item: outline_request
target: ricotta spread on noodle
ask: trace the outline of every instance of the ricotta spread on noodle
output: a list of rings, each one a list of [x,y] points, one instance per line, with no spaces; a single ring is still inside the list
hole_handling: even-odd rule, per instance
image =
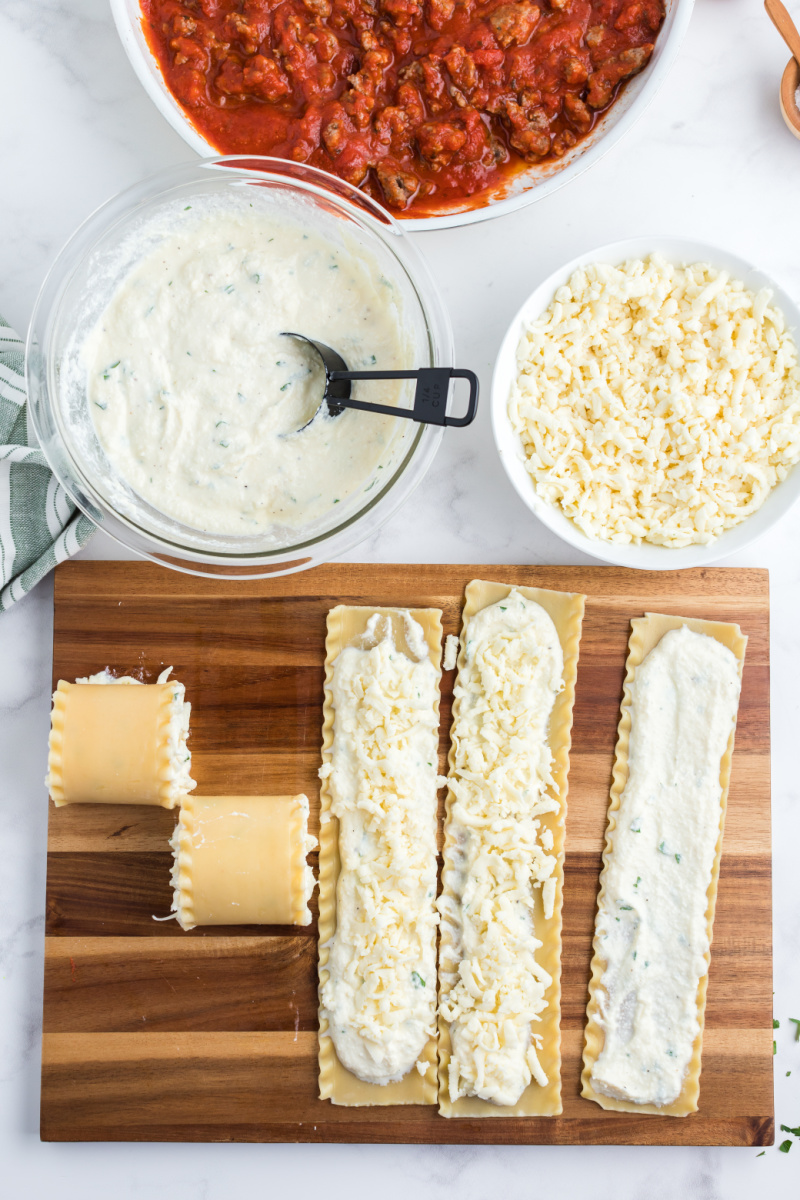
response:
[[[513,589],[507,598],[484,608],[468,621],[462,639],[466,663],[457,678],[454,694],[457,706],[452,735],[454,757],[449,780],[451,798],[444,863],[440,963],[442,995],[440,1012],[449,1025],[452,1048],[448,1084],[451,1099],[472,1095],[502,1105],[514,1105],[533,1078],[543,1086],[548,1080],[537,1058],[533,1025],[546,1006],[546,990],[553,980],[535,959],[541,944],[534,930],[534,888],[541,888],[545,918],[553,915],[555,887],[552,831],[541,828],[540,816],[559,811],[561,802],[546,793],[553,780],[548,728],[555,699],[563,687],[563,653],[554,623],[542,607]]]
[[[714,638],[682,627],[668,632],[637,668],[631,687],[629,777],[623,790],[604,872],[596,928],[597,953],[606,962],[598,990],[599,1023],[606,1037],[591,1076],[595,1092],[637,1104],[670,1105],[680,1095],[699,1029],[697,994],[700,979],[707,973],[710,946],[707,923],[708,894],[721,824],[720,768],[736,719],[740,689],[738,661],[732,651]]]
[[[330,242],[310,228],[252,205],[212,209],[198,205],[176,214],[166,232],[122,280],[82,347],[90,410],[97,436],[113,469],[149,504],[195,530],[244,537],[312,525],[356,494],[380,484],[411,435],[409,421],[349,410],[333,418],[326,413],[300,432],[320,405],[324,384],[323,365],[310,347],[282,333],[299,332],[337,349],[351,369],[412,367],[396,290],[366,253]],[[390,381],[355,385],[353,394],[387,404],[397,403],[404,385]]]
[[[396,648],[390,623],[377,613],[369,622],[365,641],[375,641],[371,648],[347,647],[338,654],[333,667],[332,697],[335,716],[331,760],[319,772],[329,781],[332,815],[339,819],[340,870],[336,894],[336,930],[330,944],[329,977],[321,989],[321,1002],[339,1061],[358,1078],[377,1085],[397,1081],[416,1066],[435,1028],[436,988],[436,953],[438,673],[430,661],[422,627],[405,613],[405,638],[411,654],[419,650],[426,656],[417,661]],[[379,624],[387,627],[378,641]]]

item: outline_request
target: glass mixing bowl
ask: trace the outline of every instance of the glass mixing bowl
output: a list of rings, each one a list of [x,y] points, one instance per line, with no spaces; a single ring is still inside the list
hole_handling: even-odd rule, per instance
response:
[[[370,258],[391,282],[399,303],[402,326],[414,354],[416,367],[453,366],[453,338],[445,308],[424,262],[392,217],[363,193],[335,177],[307,166],[269,158],[226,156],[161,172],[106,202],[77,230],[58,256],[39,293],[31,320],[26,353],[29,406],[33,427],[52,470],[77,506],[119,543],[149,559],[186,572],[229,578],[252,578],[306,569],[341,555],[374,532],[402,504],[427,471],[440,444],[443,429],[402,421],[395,456],[384,476],[366,480],[347,501],[311,526],[246,537],[201,532],[159,511],[138,495],[112,467],[94,431],[78,356],[82,340],[104,310],[121,278],[156,242],[153,231],[160,216],[195,199],[240,200],[246,189],[257,188],[258,206],[308,225],[331,241]]]

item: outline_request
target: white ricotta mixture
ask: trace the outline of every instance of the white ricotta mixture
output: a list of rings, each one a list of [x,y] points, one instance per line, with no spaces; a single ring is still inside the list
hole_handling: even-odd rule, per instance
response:
[[[448,1082],[450,1099],[471,1095],[502,1105],[515,1105],[533,1077],[543,1087],[548,1080],[537,1058],[532,1025],[546,1006],[545,992],[553,980],[535,959],[542,944],[534,934],[534,889],[541,886],[546,918],[553,915],[555,888],[552,832],[541,828],[541,815],[559,811],[560,802],[546,793],[553,780],[548,728],[555,699],[563,687],[563,653],[554,623],[542,607],[513,589],[506,599],[489,606],[470,619],[465,629],[465,668],[459,672],[455,688],[458,710],[452,733],[454,760],[449,781],[452,797],[444,862],[440,964],[442,992],[440,1011],[449,1024],[452,1047]]]
[[[166,234],[128,271],[82,347],[89,406],[97,436],[114,470],[149,504],[195,530],[245,537],[308,526],[345,509],[348,498],[383,485],[416,428],[410,422],[349,410],[334,418],[325,415],[299,433],[321,403],[325,377],[318,355],[282,332],[300,332],[335,348],[353,370],[415,366],[395,288],[367,254],[335,244],[300,224],[244,204],[229,210],[196,205],[177,213]],[[382,403],[396,403],[406,385],[395,382],[355,384],[353,394]]]
[[[415,1066],[435,1029],[436,989],[437,766],[438,744],[438,673],[430,661],[421,627],[407,614],[404,633],[410,650],[416,644],[426,656],[417,662],[396,648],[389,622],[382,638],[369,649],[347,647],[334,663],[332,693],[335,716],[331,761],[319,773],[329,781],[332,814],[339,819],[340,870],[336,896],[336,931],[331,941],[327,981],[321,989],[322,1006],[340,1062],[360,1079],[379,1085],[399,1080]],[[376,636],[377,622],[372,622],[367,633]]]
[[[708,967],[709,942],[706,913],[721,819],[720,765],[736,720],[740,689],[738,661],[732,651],[713,638],[682,627],[667,633],[636,670],[631,690],[631,724],[628,781],[623,791],[603,881],[604,891],[597,917],[598,952],[605,961],[598,997],[605,1041],[592,1072],[592,1085],[597,1093],[638,1104],[669,1105],[679,1097],[699,1028],[697,988]]]

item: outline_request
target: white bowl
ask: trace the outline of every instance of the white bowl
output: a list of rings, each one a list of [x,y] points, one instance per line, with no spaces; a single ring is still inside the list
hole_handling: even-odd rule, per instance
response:
[[[614,265],[657,253],[676,265],[705,261],[743,281],[753,292],[768,286],[795,339],[800,345],[800,310],[792,298],[769,277],[738,256],[708,244],[670,237],[641,237],[617,242],[586,252],[560,268],[541,283],[514,316],[499,350],[492,385],[491,406],[493,433],[502,464],[517,493],[532,513],[561,539],[585,553],[610,564],[648,570],[668,570],[704,566],[739,551],[760,537],[792,507],[800,495],[800,463],[771,493],[756,512],[709,544],[675,548],[652,545],[619,545],[586,536],[558,507],[539,498],[526,467],[522,444],[509,419],[507,409],[511,389],[517,375],[516,351],[525,325],[547,310],[556,292],[578,268],[598,261]]]
[[[521,173],[493,199],[488,199],[483,207],[454,210],[435,216],[402,218],[404,227],[411,230],[435,230],[474,223],[512,212],[553,193],[600,160],[629,130],[649,106],[673,65],[690,20],[694,0],[666,0],[666,19],[656,41],[654,53],[647,68],[628,82],[618,100],[590,134],[560,160],[531,168]],[[152,101],[177,133],[202,157],[217,157],[221,150],[209,144],[194,127],[181,106],[167,87],[158,64],[149,47],[141,26],[140,0],[110,0],[113,17],[124,48],[136,74]]]

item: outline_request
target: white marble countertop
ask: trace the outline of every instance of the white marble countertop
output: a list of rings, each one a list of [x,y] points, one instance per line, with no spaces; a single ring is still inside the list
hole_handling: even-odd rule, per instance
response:
[[[45,767],[51,661],[52,585],[49,581],[0,620],[0,842],[4,850],[0,887],[0,1193],[14,1199],[54,1195],[92,1200],[112,1193],[121,1200],[223,1200],[256,1186],[300,1196],[358,1197],[379,1190],[383,1200],[443,1198],[528,1197],[552,1193],[655,1200],[681,1195],[690,1200],[749,1197],[764,1188],[776,1199],[800,1196],[800,1143],[787,1155],[746,1149],[542,1148],[40,1144],[38,1110],[47,801],[42,783]],[[584,249],[633,234],[670,233],[718,243],[762,266],[800,299],[800,243],[797,236],[800,148],[780,118],[776,91],[787,54],[757,0],[698,0],[688,35],[670,78],[640,123],[599,165],[555,196],[515,215],[475,227],[416,237],[449,303],[461,363],[479,368],[487,385],[494,355],[510,317],[540,278]],[[113,193],[157,169],[193,157],[148,101],[122,53],[105,0],[0,0],[0,312],[23,333],[41,280],[62,242],[93,208]],[[769,567],[771,573],[772,633],[775,1015],[780,1018],[775,1084],[777,1121],[794,1126],[800,1122],[800,1049],[787,1018],[800,1015],[800,892],[797,881],[800,805],[797,763],[800,653],[800,506],[766,538],[725,565]],[[533,521],[506,481],[492,448],[486,406],[474,428],[449,437],[429,475],[404,510],[350,557],[366,561],[575,562],[581,558]],[[100,534],[85,552],[90,557],[122,557],[116,545]]]

